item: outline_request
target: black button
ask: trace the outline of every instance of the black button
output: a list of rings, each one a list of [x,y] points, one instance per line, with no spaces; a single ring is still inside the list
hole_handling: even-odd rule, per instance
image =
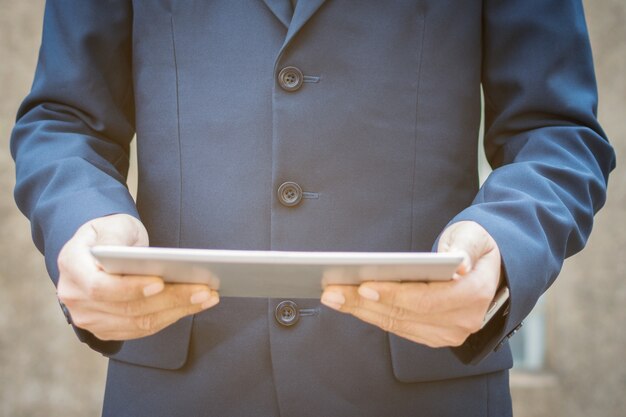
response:
[[[509,339],[515,335],[521,328],[523,326],[523,322],[522,322],[512,330],[507,336],[508,340]]]
[[[302,199],[303,192],[301,187],[297,183],[293,182],[285,182],[279,186],[278,191],[278,198],[281,203],[282,204],[288,207],[296,206]]]
[[[299,321],[299,312],[297,304],[289,299],[278,304],[275,310],[275,317],[278,323],[282,325],[287,327],[291,326],[295,324]]]
[[[498,344],[494,349],[494,352],[496,352],[502,348],[507,340],[514,336],[521,328],[523,326],[523,322],[522,322],[517,326],[501,340]]]
[[[304,78],[303,74],[299,68],[291,66],[289,66],[282,69],[281,70],[278,75],[278,81],[281,88],[287,91],[292,92],[297,90],[301,87]]]

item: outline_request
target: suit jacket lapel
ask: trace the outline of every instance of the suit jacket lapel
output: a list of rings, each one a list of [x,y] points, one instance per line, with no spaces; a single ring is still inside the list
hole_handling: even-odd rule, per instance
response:
[[[294,11],[290,0],[262,0],[277,18],[287,29],[287,33],[285,39],[276,59],[276,64],[278,63],[283,52],[290,42],[305,24],[310,19],[326,0],[298,0]]]
[[[292,19],[293,11],[292,5],[290,0],[263,0],[264,2],[272,12],[285,27],[288,28]],[[301,1],[307,1],[303,0]]]
[[[298,0],[291,22],[288,28],[288,32],[282,49],[284,49],[291,40],[320,7],[326,0]],[[285,0],[289,3],[291,0]]]

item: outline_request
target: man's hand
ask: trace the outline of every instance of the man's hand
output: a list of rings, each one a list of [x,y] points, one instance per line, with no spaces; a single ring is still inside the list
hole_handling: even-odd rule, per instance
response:
[[[134,217],[123,214],[117,214],[95,219],[84,224],[66,244],[61,251],[58,258],[60,275],[57,288],[58,297],[67,307],[76,326],[89,331],[102,340],[128,340],[153,334],[175,322],[185,316],[210,308],[219,302],[218,294],[204,285],[165,284],[161,278],[148,276],[124,276],[107,274],[99,267],[89,251],[90,247],[97,245],[148,246],[148,234],[142,223]]]
[[[454,279],[446,282],[408,283],[368,282],[358,286],[328,286],[322,296],[322,303],[341,312],[348,313],[364,321],[412,341],[432,347],[459,346],[466,340],[469,335],[481,329],[483,319],[497,289],[500,277],[501,263],[500,252],[493,238],[476,222],[464,221],[453,224],[444,231],[439,242],[438,252],[459,252],[464,254],[465,259],[458,269]]]

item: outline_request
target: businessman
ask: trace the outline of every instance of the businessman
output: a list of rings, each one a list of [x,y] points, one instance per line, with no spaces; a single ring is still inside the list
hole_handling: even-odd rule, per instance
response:
[[[340,0],[158,1],[47,1],[42,45],[33,87],[20,108],[10,144],[17,168],[16,201],[31,221],[34,241],[43,254],[64,310],[81,340],[110,357],[103,414],[107,416],[249,415],[434,416],[511,416],[508,372],[513,363],[507,341],[557,275],[564,259],[582,249],[591,230],[594,213],[602,207],[615,156],[596,118],[597,101],[592,59],[580,0],[482,1],[344,1]],[[95,244],[148,245],[157,246],[230,249],[378,251],[459,251],[466,255],[455,280],[443,283],[367,283],[357,287],[328,287],[319,299],[245,299],[224,297],[202,285],[167,285],[158,277],[121,277],[102,272],[88,251]],[[483,88],[486,154],[494,170],[479,190],[476,151]],[[140,178],[136,205],[126,189],[129,143],[136,133]],[[483,318],[498,288],[509,288],[511,300],[481,329]]]

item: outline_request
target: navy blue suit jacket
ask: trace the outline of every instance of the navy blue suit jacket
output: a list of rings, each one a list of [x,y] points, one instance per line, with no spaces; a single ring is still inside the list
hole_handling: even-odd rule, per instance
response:
[[[202,313],[212,320],[211,344],[251,355],[260,345],[239,346],[255,333],[272,354],[274,373],[290,373],[307,361],[280,350],[285,343],[305,343],[323,349],[335,342],[357,347],[385,339],[386,343],[363,358],[383,360],[398,381],[410,382],[444,380],[506,369],[512,365],[509,347],[492,352],[517,327],[558,274],[564,259],[582,249],[591,230],[593,215],[604,203],[608,174],[614,165],[614,153],[596,119],[597,99],[592,58],[580,0],[473,1],[374,1],[300,0],[294,13],[288,0],[242,1],[47,1],[43,38],[34,85],[20,108],[10,146],[17,165],[16,201],[32,223],[33,240],[44,255],[53,281],[57,278],[56,260],[61,247],[86,220],[114,213],[128,213],[143,220],[153,246],[290,250],[429,251],[445,225],[462,220],[478,221],[494,238],[500,249],[511,298],[508,316],[501,315],[457,350],[426,348],[319,307],[317,300],[300,301],[321,312],[307,324],[300,323],[297,337],[271,325],[274,305],[282,300],[223,300],[217,310]],[[123,343],[105,343],[80,330],[81,339],[120,362],[156,369],[180,369],[187,363],[195,320],[189,316],[154,336]],[[483,87],[486,155],[494,170],[480,190],[477,171],[477,145]],[[137,133],[139,182],[136,205],[125,186],[130,141]],[[281,205],[275,191],[284,181],[296,181],[308,195],[296,208]],[[297,91],[285,91],[276,80],[281,69],[293,65],[303,72],[304,82]],[[245,316],[263,319],[257,326],[239,321]]]

